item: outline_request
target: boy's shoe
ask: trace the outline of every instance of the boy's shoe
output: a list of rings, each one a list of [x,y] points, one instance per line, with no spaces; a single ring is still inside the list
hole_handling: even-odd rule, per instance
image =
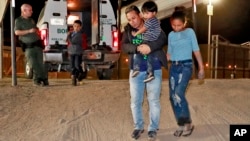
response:
[[[141,129],[135,129],[132,134],[131,137],[135,139],[138,139],[140,136],[144,131],[144,129],[140,130]]]
[[[78,81],[82,81],[84,78],[84,74],[83,73],[79,73],[78,78],[77,76]]]
[[[132,77],[136,77],[139,73],[139,71],[138,70],[134,70],[132,73]]]
[[[77,85],[77,81],[75,76],[73,75],[71,76],[72,80],[72,85],[75,86]]]
[[[149,73],[146,78],[145,80],[144,78],[144,83],[145,83],[149,82],[155,78],[153,74],[151,73]]]
[[[150,141],[154,141],[156,138],[157,132],[155,131],[149,131],[148,134],[148,140]]]
[[[77,80],[80,81],[81,81],[86,78],[87,74],[87,70],[84,71],[78,74]]]

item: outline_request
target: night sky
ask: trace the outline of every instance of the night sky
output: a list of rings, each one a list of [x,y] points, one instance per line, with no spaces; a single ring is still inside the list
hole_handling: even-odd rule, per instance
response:
[[[211,35],[216,34],[218,34],[229,40],[230,42],[235,43],[241,43],[245,42],[250,41],[250,0],[216,0],[220,2],[213,4],[214,9],[213,14],[211,18]],[[208,37],[208,26],[207,5],[205,4],[201,4],[197,6],[197,13],[195,14],[196,22],[196,30],[197,36],[199,43],[207,43]],[[161,21],[161,25],[165,32],[168,33],[172,30],[168,18]],[[191,18],[191,14],[189,14],[189,18]],[[189,10],[189,13],[191,13],[191,10]]]
[[[214,5],[214,16],[212,16],[212,20],[211,25],[212,23],[211,29],[211,33],[213,34],[217,34],[221,35],[227,39],[232,42],[238,43],[242,43],[248,41],[250,41],[250,1],[248,0],[220,0],[221,2],[216,5]],[[199,25],[198,34],[202,36],[206,33],[208,25],[208,16],[205,21],[202,18],[203,14],[206,14],[206,9],[205,12],[197,14],[199,18]],[[205,8],[204,7],[200,7],[201,11]]]
[[[250,0],[217,0],[220,2],[213,4],[214,8],[214,14],[211,21],[211,34],[219,34],[233,43],[241,43],[245,42],[250,41]],[[207,5],[205,4],[201,4],[197,6],[197,12],[195,15],[196,20],[195,24],[197,36],[199,43],[207,43],[208,33],[208,26]],[[20,7],[22,3],[30,3],[33,7],[33,19],[36,21],[41,10],[44,5],[45,0],[16,0],[15,17],[20,16]],[[6,37],[10,36],[10,27],[9,29],[10,21],[10,9],[8,6],[4,19],[4,36]],[[172,30],[169,22],[169,18],[161,20],[161,25],[164,31],[168,34]],[[189,16],[191,19],[191,14]],[[188,11],[191,13],[191,10]]]

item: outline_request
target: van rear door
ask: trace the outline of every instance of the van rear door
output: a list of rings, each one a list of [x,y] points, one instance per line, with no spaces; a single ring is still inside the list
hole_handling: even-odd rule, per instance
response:
[[[114,50],[117,50],[117,47],[114,46],[114,41],[117,41],[115,40],[113,35],[117,35],[113,33],[117,31],[117,26],[115,14],[117,12],[110,2],[110,0],[92,0],[92,41],[92,45],[95,44],[103,45],[104,44],[111,47],[113,51]]]
[[[48,0],[45,5],[44,9],[41,11],[38,22],[37,26],[38,26],[40,30],[47,30],[48,41],[48,45],[53,45],[57,42],[56,41],[60,44],[58,45],[67,45],[66,39],[67,37],[67,24],[66,20],[67,14],[67,1],[65,0]]]

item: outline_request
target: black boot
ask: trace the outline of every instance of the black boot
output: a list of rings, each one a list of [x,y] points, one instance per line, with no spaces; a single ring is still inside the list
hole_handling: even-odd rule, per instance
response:
[[[42,82],[43,82],[43,86],[48,86],[49,84],[48,79],[43,79]]]

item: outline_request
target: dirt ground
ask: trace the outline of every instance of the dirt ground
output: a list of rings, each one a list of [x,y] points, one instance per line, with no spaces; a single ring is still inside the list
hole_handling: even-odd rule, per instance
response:
[[[131,136],[133,129],[132,118],[130,108],[130,101],[128,80],[85,80],[77,87],[71,86],[70,79],[51,79],[49,87],[33,87],[31,80],[19,78],[17,86],[11,86],[11,78],[5,78],[0,81],[0,141],[132,141]],[[250,92],[250,79],[207,79],[203,85],[198,85],[196,80],[192,80],[187,91],[187,97],[189,104],[195,130],[191,136],[177,138],[172,135],[177,127],[170,104],[168,96],[168,81],[164,80],[163,84],[161,99],[161,111],[160,128],[157,134],[157,141],[229,141],[229,124],[250,124]],[[147,128],[148,122],[148,106],[145,98],[143,106],[145,122],[145,131]],[[147,131],[137,140],[142,141],[147,140]]]

